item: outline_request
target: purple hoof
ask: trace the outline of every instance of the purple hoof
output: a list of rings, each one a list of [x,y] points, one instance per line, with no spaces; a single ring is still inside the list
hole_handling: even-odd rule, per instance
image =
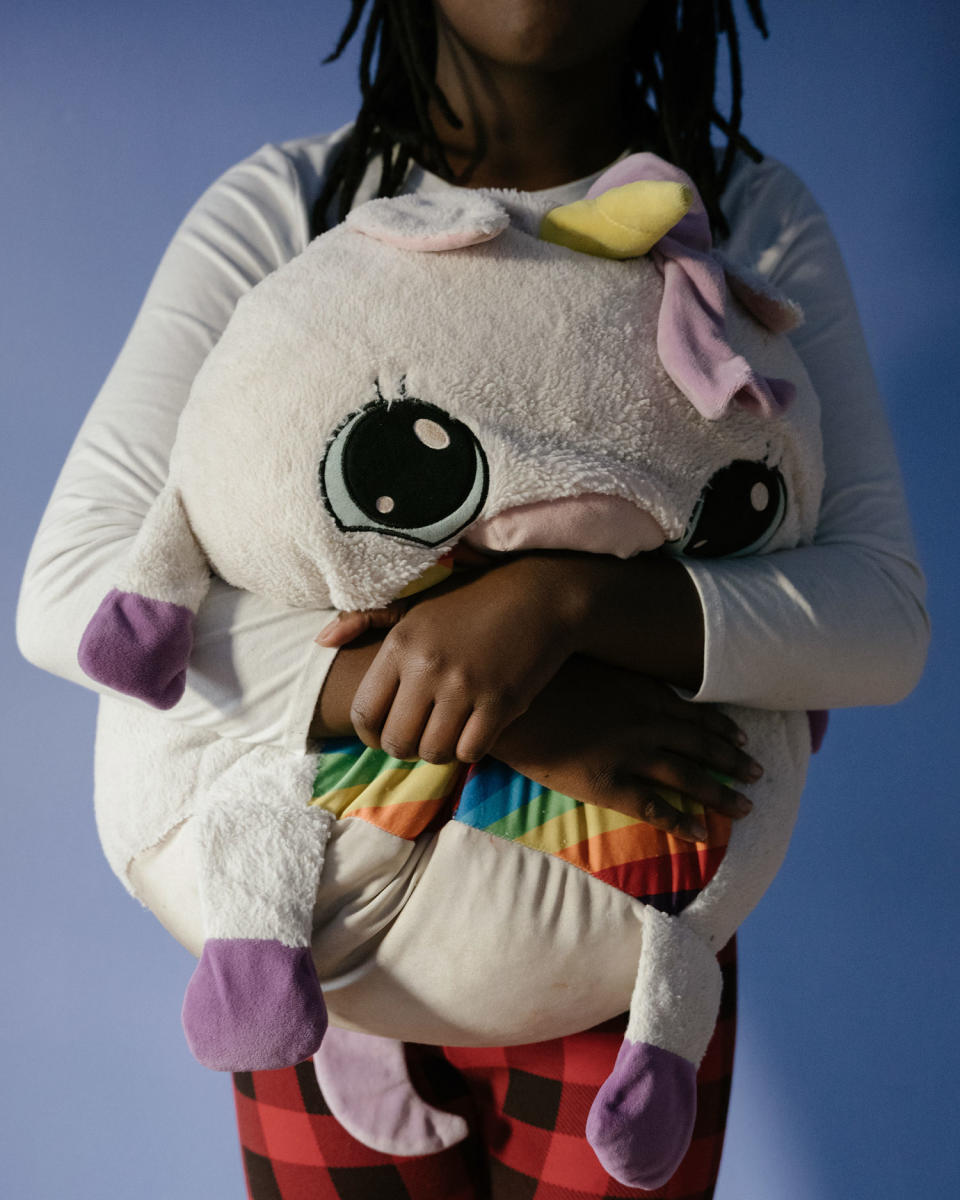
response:
[[[617,1181],[628,1186],[649,1190],[662,1186],[674,1174],[690,1145],[696,1112],[696,1068],[687,1060],[673,1053],[645,1043],[634,1044],[624,1040],[612,1072],[599,1090],[589,1113],[586,1127],[587,1139],[605,1170]]]
[[[91,678],[161,709],[169,709],[179,701],[185,689],[186,669],[192,647],[194,612],[183,606],[113,589],[102,601],[83,634],[78,653],[79,665]]]
[[[192,1054],[203,1064],[215,1070],[237,1071],[277,1069],[292,1066],[312,1056],[320,1046],[327,1024],[326,1008],[308,948],[290,948],[275,940],[247,939],[211,939],[205,943],[202,956],[187,988],[182,1013],[183,1025]]]

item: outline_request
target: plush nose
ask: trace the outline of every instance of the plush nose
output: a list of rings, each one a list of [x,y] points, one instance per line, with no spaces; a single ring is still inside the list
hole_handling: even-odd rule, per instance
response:
[[[612,555],[626,559],[640,552],[658,549],[665,540],[664,532],[654,518],[630,501],[602,494],[586,494],[563,499],[537,502],[508,509],[494,517],[476,522],[466,533],[463,540],[475,549],[498,552],[540,549],[561,549]]]

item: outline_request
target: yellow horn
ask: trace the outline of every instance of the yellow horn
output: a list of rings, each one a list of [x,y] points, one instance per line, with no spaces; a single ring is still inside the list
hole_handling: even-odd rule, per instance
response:
[[[615,259],[638,257],[644,254],[686,214],[693,201],[693,190],[687,185],[670,181],[642,180],[611,189],[594,198],[582,200],[553,209],[542,220],[539,231],[541,239],[587,254]]]

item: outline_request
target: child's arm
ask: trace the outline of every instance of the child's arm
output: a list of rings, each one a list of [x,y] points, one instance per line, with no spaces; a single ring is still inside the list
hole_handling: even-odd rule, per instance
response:
[[[686,798],[732,816],[743,816],[750,803],[733,789],[718,783],[713,771],[749,783],[761,770],[740,748],[743,737],[733,722],[709,705],[694,704],[677,697],[667,685],[622,669],[576,657],[564,662],[527,708],[490,742],[489,751],[528,776],[586,802],[626,812],[693,841],[704,834],[698,818],[682,815],[661,800],[657,787],[674,787]],[[354,700],[384,643],[382,631],[340,649],[321,695],[312,731],[317,737],[350,733],[359,723]],[[462,592],[457,597],[462,619],[448,628],[459,658],[482,663],[478,642],[464,606],[472,598]],[[521,632],[528,633],[527,654],[550,632],[536,620],[532,605]],[[485,655],[494,672],[509,673],[510,654],[493,651]],[[417,751],[387,746],[400,757],[418,757]],[[426,632],[441,633],[439,625],[431,618]],[[540,597],[538,614],[542,617],[546,607]]]
[[[22,653],[39,667],[98,691],[108,691],[81,671],[76,654],[83,632],[102,599],[117,582],[146,513],[163,486],[178,419],[200,365],[221,334],[241,296],[307,246],[310,234],[305,196],[336,141],[310,143],[317,162],[309,163],[303,150],[266,147],[228,171],[205,192],[185,218],[166,251],[125,344],[72,447],[37,534],[22,583],[17,632]],[[197,619],[186,694],[169,716],[179,723],[243,741],[273,744],[302,754],[315,701],[332,653],[313,643],[316,632],[332,614],[292,608],[232,588],[215,578]]]
[[[664,681],[695,689],[699,684],[704,628],[696,592],[684,570],[660,557],[626,565],[615,560],[586,555],[534,554],[511,559],[485,573],[427,593],[388,633],[359,686],[352,707],[352,725],[362,740],[402,758],[418,757],[433,761],[475,761],[490,751],[499,733],[522,713],[572,654],[584,652]],[[320,635],[324,645],[341,645],[369,623],[382,628],[398,618],[402,609],[395,605],[392,613],[346,614]],[[626,577],[634,584],[617,601],[614,581]]]

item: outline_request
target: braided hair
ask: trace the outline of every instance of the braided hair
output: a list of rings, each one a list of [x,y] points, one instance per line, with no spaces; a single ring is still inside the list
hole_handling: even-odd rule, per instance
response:
[[[719,202],[739,149],[758,162],[763,155],[739,132],[742,112],[742,70],[733,0],[647,0],[628,48],[631,86],[626,97],[635,134],[632,149],[650,149],[685,170],[697,184],[716,233],[729,232]],[[328,62],[338,59],[358,30],[366,7],[370,10],[362,37],[359,68],[361,104],[355,123],[336,157],[311,215],[314,234],[327,228],[326,214],[335,200],[338,221],[347,216],[369,163],[381,160],[377,196],[392,196],[400,189],[413,159],[441,178],[452,180],[453,173],[427,111],[432,100],[453,128],[463,127],[435,80],[436,36],[431,0],[351,0],[351,12]],[[722,36],[726,38],[731,91],[730,113],[723,116],[716,107],[717,60]],[[751,21],[764,37],[769,36],[761,0],[745,0]],[[727,138],[719,164],[710,140],[713,126]]]

